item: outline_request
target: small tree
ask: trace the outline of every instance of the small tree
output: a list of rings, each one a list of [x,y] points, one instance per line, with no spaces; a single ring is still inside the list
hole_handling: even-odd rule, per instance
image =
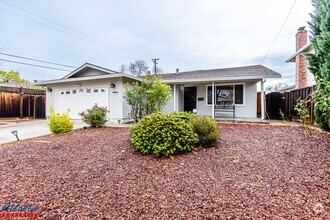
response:
[[[161,111],[166,104],[170,97],[171,87],[163,83],[159,77],[153,76],[148,73],[146,76],[142,77],[142,81],[133,83],[132,87],[125,91],[124,97],[131,108],[131,112],[130,114],[136,122],[140,119],[147,115]]]
[[[311,29],[312,38],[312,42],[314,53],[307,54],[308,61],[310,70],[314,75],[316,83],[316,90],[313,96],[315,104],[314,110],[315,120],[320,127],[325,130],[330,130],[330,0],[312,0],[313,4],[315,8],[314,14],[311,14],[312,20],[309,24]]]
[[[311,135],[311,130],[309,124],[310,126],[310,106],[311,102],[310,97],[309,95],[306,99],[299,99],[296,106],[295,106],[294,110],[298,113],[300,120],[300,121],[304,126],[306,129],[306,131],[307,135]]]

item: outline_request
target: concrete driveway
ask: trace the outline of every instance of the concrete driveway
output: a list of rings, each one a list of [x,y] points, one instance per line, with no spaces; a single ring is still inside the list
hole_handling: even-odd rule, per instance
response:
[[[18,123],[13,122],[15,121],[9,122],[1,122],[0,120],[0,144],[8,143],[9,142],[15,141],[17,140],[15,136],[11,133],[11,131],[16,130],[18,131],[18,136],[20,140],[37,137],[46,135],[51,134],[47,125],[47,120],[28,120],[26,121],[21,121]],[[74,122],[74,128],[72,129],[77,129],[81,128],[87,125],[80,120],[73,120]]]

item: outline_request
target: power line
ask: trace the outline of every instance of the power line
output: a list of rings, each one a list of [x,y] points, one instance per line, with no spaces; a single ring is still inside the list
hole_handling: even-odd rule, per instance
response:
[[[21,17],[30,21],[47,27],[51,29],[53,29],[71,36],[77,37],[83,40],[88,41],[92,43],[101,45],[111,49],[115,48],[118,50],[122,50],[120,51],[124,54],[128,54],[126,50],[114,45],[96,38],[93,36],[84,33],[67,26],[63,25],[48,18],[44,17],[32,12],[15,5],[6,1],[2,0],[0,0],[1,1],[6,4],[11,6],[24,12],[39,18],[63,28],[75,33],[75,35],[72,35],[72,33],[69,33],[57,28],[48,25],[34,20],[24,16],[5,9],[1,8],[0,9],[16,16],[17,16]],[[141,55],[145,56],[147,55],[138,52]],[[134,52],[135,53],[137,54],[137,52]]]
[[[275,38],[270,47],[262,59],[260,63],[262,64],[269,53],[273,47],[279,36],[287,20],[293,9],[295,4],[296,4],[297,0],[294,0],[294,1],[284,21]]]
[[[70,72],[71,70],[62,69],[58,68],[51,67],[39,65],[27,63],[14,61],[5,59],[1,59],[0,57],[0,61],[3,61],[13,63],[25,65],[37,67],[42,68],[57,70],[62,71]]]
[[[16,55],[5,53],[0,52],[0,55],[8,56],[17,58],[29,60],[38,62],[50,64],[60,66],[72,68],[78,68],[76,67],[64,64],[54,63],[55,62],[46,61],[38,59],[30,58]]]

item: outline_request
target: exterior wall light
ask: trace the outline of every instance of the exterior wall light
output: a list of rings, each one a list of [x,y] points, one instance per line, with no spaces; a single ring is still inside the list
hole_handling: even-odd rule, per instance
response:
[[[111,81],[110,88],[115,88],[115,84],[112,82]]]
[[[47,92],[52,92],[52,89],[51,88],[47,88]]]

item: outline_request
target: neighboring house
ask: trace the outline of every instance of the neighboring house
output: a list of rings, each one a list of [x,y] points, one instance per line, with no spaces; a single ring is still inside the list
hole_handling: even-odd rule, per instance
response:
[[[297,30],[296,39],[296,53],[294,54],[285,61],[288,62],[296,62],[295,87],[296,89],[310,86],[315,85],[315,81],[314,76],[309,70],[307,66],[307,61],[304,55],[304,53],[312,53],[313,51],[312,44],[307,41],[308,34],[306,29],[304,28],[306,27],[301,27]]]
[[[164,112],[181,111],[189,111],[196,109],[198,114],[208,115],[214,117],[214,110],[217,105],[235,105],[235,117],[257,118],[257,83],[261,82],[262,93],[264,89],[263,83],[266,78],[281,78],[280,74],[260,65],[251,66],[220,69],[204,70],[167,74],[161,74],[163,81],[171,86],[172,90],[171,98],[163,110]],[[130,109],[123,96],[125,90],[133,81],[140,81],[139,77],[121,73],[101,67],[86,63],[61,79],[45,81],[36,83],[36,85],[47,86],[47,111],[49,111],[50,106],[54,106],[56,112],[64,112],[70,107],[70,118],[77,119],[81,118],[77,114],[87,108],[91,108],[94,103],[98,103],[98,105],[107,107],[110,111],[108,117],[111,122],[123,122],[130,119],[129,113]]]

